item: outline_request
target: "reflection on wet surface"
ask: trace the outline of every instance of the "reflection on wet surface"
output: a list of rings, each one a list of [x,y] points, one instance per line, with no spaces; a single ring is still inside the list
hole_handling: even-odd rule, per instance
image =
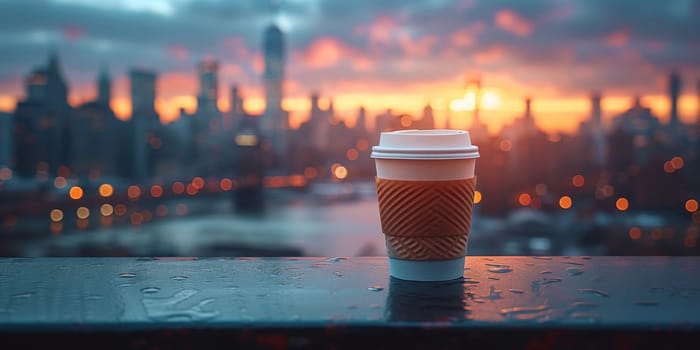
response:
[[[236,259],[222,258],[200,259],[140,259],[118,258],[94,259],[81,258],[55,259],[0,259],[0,325],[43,323],[67,327],[76,323],[131,323],[140,327],[156,322],[232,324],[303,322],[366,323],[370,324],[386,322],[465,325],[513,323],[521,324],[590,324],[614,326],[646,325],[659,326],[683,323],[691,327],[700,327],[700,281],[696,278],[700,265],[699,258],[607,257],[582,258],[578,257],[483,257],[469,256],[463,279],[443,282],[410,282],[389,277],[386,257],[352,258]],[[510,272],[495,272],[491,269],[510,269]]]

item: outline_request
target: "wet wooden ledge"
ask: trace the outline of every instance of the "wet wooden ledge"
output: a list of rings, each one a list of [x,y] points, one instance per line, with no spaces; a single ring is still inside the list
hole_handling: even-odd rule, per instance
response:
[[[0,339],[6,343],[29,346],[58,341],[69,342],[73,347],[168,348],[249,346],[259,348],[303,348],[311,346],[348,348],[396,345],[440,347],[457,345],[516,346],[586,348],[593,346],[671,347],[685,340],[699,339],[700,324],[700,257],[504,257],[468,256],[463,280],[435,283],[415,283],[389,278],[386,257],[366,258],[10,258],[0,259]]]

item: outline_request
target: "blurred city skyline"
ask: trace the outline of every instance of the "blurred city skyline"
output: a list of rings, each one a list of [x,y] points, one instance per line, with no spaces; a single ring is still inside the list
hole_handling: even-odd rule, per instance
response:
[[[311,93],[332,97],[338,117],[353,124],[359,105],[367,108],[370,127],[376,115],[389,107],[397,113],[418,114],[428,102],[435,109],[435,127],[445,126],[446,106],[464,96],[467,81],[478,74],[482,83],[482,96],[490,100],[482,105],[482,120],[492,133],[524,114],[523,97],[533,97],[532,112],[540,128],[547,132],[573,132],[590,114],[590,94],[597,91],[602,94],[603,121],[630,108],[635,95],[665,123],[671,113],[667,95],[667,75],[674,70],[684,79],[677,109],[681,122],[697,122],[700,73],[700,47],[693,35],[700,27],[700,6],[693,1],[643,2],[621,1],[579,2],[559,0],[527,2],[517,1],[467,1],[385,2],[355,2],[299,1],[269,2],[109,1],[49,0],[37,3],[6,1],[0,14],[0,31],[6,34],[0,45],[7,54],[0,70],[0,110],[13,111],[15,103],[23,98],[23,79],[27,72],[44,61],[49,50],[58,52],[69,87],[69,102],[74,107],[91,100],[98,94],[94,82],[102,67],[107,67],[114,80],[112,107],[119,118],[128,118],[131,107],[127,71],[133,67],[147,67],[158,72],[156,109],[164,122],[175,120],[181,107],[191,114],[197,107],[198,78],[196,64],[205,59],[219,60],[219,109],[228,111],[230,86],[239,86],[247,113],[260,114],[264,111],[262,36],[262,29],[274,22],[280,26],[288,44],[283,107],[290,112],[290,125],[297,128],[309,115]],[[452,127],[463,128],[471,125],[471,112],[452,110]]]

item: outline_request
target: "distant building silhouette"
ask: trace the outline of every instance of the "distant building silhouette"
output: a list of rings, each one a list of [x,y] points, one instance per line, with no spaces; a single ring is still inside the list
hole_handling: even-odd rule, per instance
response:
[[[126,124],[118,119],[110,107],[111,95],[111,80],[105,66],[101,71],[97,80],[98,95],[96,100],[85,103],[75,109],[71,116],[69,126],[69,137],[67,141],[69,149],[69,164],[72,171],[76,176],[93,178],[105,175],[114,175],[118,172],[117,165],[119,153],[123,148],[120,143],[124,143],[123,134]]]
[[[428,105],[424,106],[421,119],[415,123],[415,128],[419,129],[423,129],[427,130],[435,128],[435,124],[433,108],[430,104],[426,104]]]
[[[0,168],[8,167],[12,167],[12,151],[13,135],[11,131],[12,129],[12,120],[10,115],[5,113],[0,112]]]
[[[670,115],[670,119],[669,123],[674,126],[679,126],[678,104],[678,100],[681,92],[682,84],[680,75],[676,72],[672,72],[669,77],[669,92],[671,108]]]
[[[230,109],[229,114],[231,123],[234,127],[241,123],[244,115],[245,114],[243,104],[244,104],[244,100],[238,86],[234,85],[231,89],[230,94]]]
[[[101,69],[98,80],[97,84],[98,88],[98,96],[96,101],[101,105],[109,107],[111,100],[111,80],[109,76],[109,72],[106,66]]]
[[[271,25],[264,31],[263,40],[264,71],[263,75],[266,107],[260,122],[261,131],[265,137],[269,139],[272,151],[277,159],[275,163],[276,167],[281,169],[285,168],[284,161],[286,157],[288,143],[287,139],[288,123],[288,114],[282,109],[283,89],[283,84],[285,77],[285,49],[284,36],[281,30],[275,25]]]
[[[63,77],[57,55],[51,52],[46,66],[37,68],[30,73],[25,79],[26,98],[19,102],[15,111],[14,125],[15,137],[15,151],[16,171],[23,176],[33,176],[38,171],[55,173],[59,167],[67,164],[68,150],[66,146],[68,130],[67,125],[71,110],[67,100],[68,92],[68,87]]]
[[[142,180],[149,177],[151,164],[150,149],[148,141],[154,128],[160,125],[159,118],[155,110],[156,82],[156,73],[152,71],[143,69],[132,69],[129,74],[130,80],[130,87],[132,106],[131,119],[129,123],[130,136],[131,144],[129,148],[131,154],[130,175],[131,179]]]
[[[642,105],[640,97],[635,97],[631,108],[619,115],[613,118],[611,133],[613,135],[621,133],[632,138],[634,147],[634,155],[636,163],[644,165],[649,161],[652,143],[655,131],[660,130],[661,125],[658,118],[652,114],[651,109]],[[613,144],[610,149],[614,149]]]
[[[601,104],[602,98],[600,92],[594,92],[591,96],[591,110],[590,118],[580,124],[578,132],[581,140],[579,147],[586,150],[583,154],[585,159],[585,164],[595,166],[596,169],[601,169],[607,164],[607,158],[606,149],[607,147],[605,133],[602,123],[602,109]]]

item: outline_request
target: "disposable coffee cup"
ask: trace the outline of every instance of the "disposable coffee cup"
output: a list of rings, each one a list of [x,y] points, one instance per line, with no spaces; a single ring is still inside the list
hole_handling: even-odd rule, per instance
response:
[[[385,237],[391,277],[412,281],[442,281],[456,279],[463,276],[475,187],[475,163],[479,155],[477,146],[472,145],[469,132],[460,130],[405,130],[381,133],[379,145],[373,147],[371,157],[375,159],[377,191],[381,226]]]

